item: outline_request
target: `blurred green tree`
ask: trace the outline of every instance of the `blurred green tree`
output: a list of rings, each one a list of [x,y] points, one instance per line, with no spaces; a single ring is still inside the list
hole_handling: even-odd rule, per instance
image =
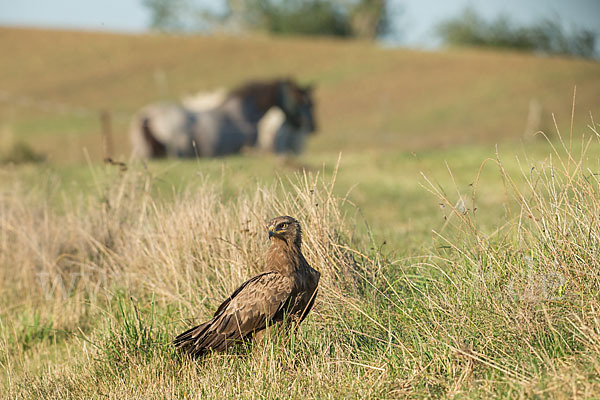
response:
[[[151,19],[150,24],[151,28],[159,31],[170,32],[181,32],[186,30],[186,23],[184,19],[185,12],[189,7],[187,0],[143,0],[143,5],[148,8],[151,14]]]
[[[551,54],[562,54],[588,58],[597,57],[595,49],[597,34],[590,30],[574,29],[569,34],[560,23],[547,19],[530,26],[516,26],[507,16],[501,16],[490,22],[486,21],[471,8],[466,8],[460,16],[444,21],[437,26],[437,33],[446,45],[457,46],[475,46],[509,48]]]
[[[276,34],[328,35],[333,36],[352,36],[352,30],[346,10],[334,2],[322,0],[255,0],[248,3],[251,9],[247,15],[254,16],[254,28]]]
[[[389,32],[391,28],[391,22],[389,16],[390,12],[388,4],[385,0],[363,0],[355,3],[350,10],[351,25],[354,36],[372,39]]]
[[[263,31],[276,34],[324,35],[373,39],[389,31],[391,25],[389,15],[387,0],[226,0],[218,7],[208,8],[193,4],[193,0],[143,0],[146,7],[150,9],[152,16],[151,26],[159,31],[174,32],[208,30],[234,31],[238,32],[251,31]]]

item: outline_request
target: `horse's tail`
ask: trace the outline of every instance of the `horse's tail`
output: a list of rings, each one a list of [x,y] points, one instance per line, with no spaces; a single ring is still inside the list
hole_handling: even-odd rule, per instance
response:
[[[150,118],[140,112],[133,116],[130,125],[129,134],[134,156],[140,158],[151,158],[164,156],[166,153],[166,147],[159,141],[158,141],[152,131]]]
[[[166,146],[157,139],[156,138],[151,129],[150,120],[151,119],[146,116],[141,117],[139,122],[141,131],[144,139],[149,150],[150,156],[152,158],[160,158],[166,156]]]

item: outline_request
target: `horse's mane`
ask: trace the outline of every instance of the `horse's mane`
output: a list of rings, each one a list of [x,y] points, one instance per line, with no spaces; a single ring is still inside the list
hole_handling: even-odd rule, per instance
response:
[[[245,97],[253,95],[257,93],[263,92],[265,90],[273,90],[278,87],[281,83],[286,82],[292,82],[288,79],[276,79],[271,81],[251,81],[244,84],[234,89],[230,92],[228,97]]]

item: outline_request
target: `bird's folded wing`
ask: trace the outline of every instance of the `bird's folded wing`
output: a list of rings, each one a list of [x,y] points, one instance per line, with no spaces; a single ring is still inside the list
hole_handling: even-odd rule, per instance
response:
[[[214,330],[230,339],[240,339],[253,332],[264,329],[267,324],[280,317],[284,308],[289,302],[292,291],[292,284],[289,279],[275,272],[270,272],[256,276],[242,285],[220,306],[215,315],[213,326]]]

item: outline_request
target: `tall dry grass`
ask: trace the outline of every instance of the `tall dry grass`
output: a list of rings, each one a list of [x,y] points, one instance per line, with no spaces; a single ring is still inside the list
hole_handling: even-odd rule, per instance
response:
[[[0,288],[1,292],[0,363],[6,372],[3,383],[9,396],[33,398],[149,398],[293,398],[502,397],[592,397],[600,394],[600,268],[600,189],[598,156],[587,151],[598,136],[593,124],[591,140],[561,142],[545,160],[523,159],[522,177],[508,174],[500,156],[484,165],[495,165],[504,184],[504,220],[490,225],[479,205],[478,188],[486,183],[475,180],[470,193],[454,192],[424,181],[445,212],[446,222],[434,232],[434,243],[428,252],[409,259],[391,260],[356,229],[356,215],[342,212],[345,199],[334,196],[334,181],[326,182],[318,175],[302,174],[269,187],[247,186],[230,199],[216,182],[206,180],[166,201],[155,199],[153,176],[135,166],[105,181],[99,178],[95,195],[63,199],[59,212],[55,206],[57,182],[49,181],[36,190],[15,186],[0,196]],[[279,213],[297,216],[304,229],[304,252],[309,262],[322,272],[321,288],[315,309],[295,337],[275,337],[263,345],[209,357],[197,363],[179,359],[169,341],[191,322],[208,318],[220,301],[249,276],[261,271],[266,246],[265,221]]]
[[[264,375],[264,380],[271,380],[281,373],[293,381],[295,389],[284,388],[286,380],[268,390],[302,394],[306,383],[293,377],[303,356],[291,357],[290,348],[281,343],[271,343],[277,350],[264,348],[246,361],[235,356],[236,367],[225,357],[217,357],[204,365],[213,375],[199,377],[197,366],[181,363],[169,344],[175,334],[194,322],[208,318],[220,302],[245,280],[264,269],[264,256],[267,246],[266,223],[272,216],[289,214],[300,219],[304,233],[303,251],[308,261],[322,273],[318,304],[305,326],[312,343],[303,342],[306,335],[292,340],[311,350],[303,368],[319,372],[306,378],[312,381],[329,370],[370,370],[385,373],[384,367],[371,367],[371,361],[355,361],[362,350],[354,347],[355,337],[368,337],[358,326],[347,326],[350,318],[374,318],[360,308],[366,278],[377,269],[370,266],[379,262],[354,249],[353,230],[341,210],[342,200],[333,195],[333,182],[326,183],[317,175],[302,174],[287,182],[279,182],[268,188],[241,189],[237,196],[226,200],[219,185],[206,182],[167,201],[154,200],[152,178],[142,169],[133,168],[107,183],[98,183],[95,195],[74,200],[66,199],[59,213],[46,197],[54,185],[49,183],[39,190],[29,193],[18,187],[2,193],[0,200],[0,264],[3,316],[1,363],[6,368],[9,393],[45,397],[61,397],[66,393],[93,394],[95,385],[101,385],[100,393],[118,397],[126,396],[171,395],[185,391],[196,394],[198,384],[207,386],[208,394],[222,393],[214,387],[215,378],[227,383],[230,369],[248,368],[246,380]],[[358,381],[359,393],[384,392],[381,380],[374,385]],[[147,386],[149,368],[159,368],[161,386]],[[136,383],[115,390],[114,382],[125,378]],[[319,380],[318,391],[330,390],[326,380]],[[243,388],[238,385],[226,393],[237,396]],[[381,324],[376,330],[390,330]],[[187,368],[182,375],[173,371]]]
[[[426,188],[435,195],[446,212],[446,221],[441,229],[433,232],[440,250],[417,268],[429,280],[419,304],[429,313],[413,321],[430,336],[430,345],[438,349],[438,364],[444,365],[443,370],[453,376],[454,384],[447,387],[447,394],[459,393],[467,380],[484,390],[485,396],[498,393],[494,385],[477,383],[481,370],[493,371],[505,381],[508,394],[593,398],[600,393],[600,321],[598,314],[600,302],[600,159],[597,154],[587,152],[600,137],[592,120],[591,137],[578,139],[560,137],[556,143],[548,142],[553,150],[543,161],[526,158],[521,161],[522,176],[511,176],[506,170],[500,157],[484,162],[495,165],[504,184],[504,221],[498,221],[493,230],[485,229],[478,209],[477,187],[485,183],[475,179],[471,193],[441,189],[426,177]],[[405,302],[399,299],[399,309],[404,309]],[[405,283],[415,285],[408,278]]]

